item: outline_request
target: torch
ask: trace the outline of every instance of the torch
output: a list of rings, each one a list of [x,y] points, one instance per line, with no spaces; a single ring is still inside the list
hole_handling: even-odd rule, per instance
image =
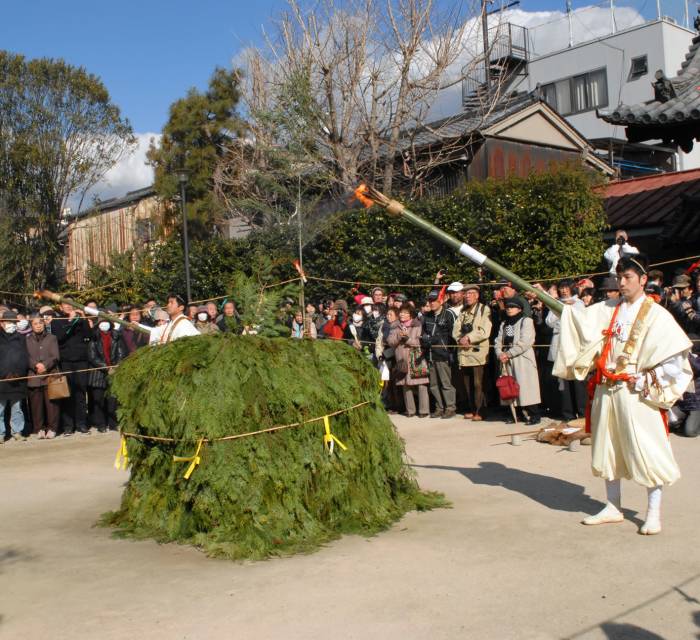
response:
[[[43,290],[34,292],[33,297],[38,300],[43,298],[58,303],[66,303],[82,311],[87,315],[101,318],[130,328],[136,331],[149,335],[152,329],[141,324],[123,320],[123,319],[98,309],[84,306],[69,298],[64,297],[48,290]]]
[[[355,197],[368,208],[376,204],[386,209],[389,214],[402,217],[415,226],[425,231],[436,239],[451,247],[477,265],[488,269],[492,272],[510,281],[516,289],[530,291],[545,305],[558,315],[562,314],[563,304],[543,291],[535,287],[509,270],[495,262],[468,244],[457,239],[411,211],[398,201],[391,199],[372,187],[362,184],[355,191]]]

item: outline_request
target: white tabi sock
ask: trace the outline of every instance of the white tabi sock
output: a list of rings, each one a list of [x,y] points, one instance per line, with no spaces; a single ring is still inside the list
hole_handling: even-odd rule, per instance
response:
[[[607,503],[603,509],[597,514],[585,518],[582,522],[585,525],[596,525],[608,523],[614,523],[623,522],[624,516],[620,510],[621,506],[621,483],[618,478],[617,480],[606,480],[606,487]]]
[[[639,532],[644,535],[654,535],[661,532],[661,521],[660,517],[662,493],[662,486],[648,488],[648,507],[646,519]]]

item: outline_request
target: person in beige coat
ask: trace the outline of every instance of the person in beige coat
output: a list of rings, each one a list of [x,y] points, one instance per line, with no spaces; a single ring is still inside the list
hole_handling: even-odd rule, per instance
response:
[[[453,338],[459,346],[457,351],[459,368],[466,395],[467,412],[463,418],[478,421],[483,420],[483,412],[486,402],[483,386],[484,380],[484,372],[489,352],[489,339],[492,327],[491,312],[488,306],[480,302],[479,298],[480,292],[478,285],[468,285],[465,289],[465,304],[454,325],[453,332]]]
[[[535,330],[533,320],[523,316],[523,307],[521,301],[515,297],[507,301],[505,306],[506,316],[505,320],[501,323],[495,345],[495,354],[501,363],[503,374],[514,376],[520,388],[518,404],[526,410],[529,416],[525,424],[534,425],[540,422],[540,414],[539,405],[541,401],[537,365],[533,346],[535,342]],[[510,423],[514,422],[514,418],[508,418],[505,422]]]
[[[415,309],[408,304],[404,304],[399,311],[399,325],[392,329],[387,339],[387,343],[395,352],[396,365],[394,370],[397,374],[396,385],[402,389],[407,417],[416,416],[416,408],[414,390],[418,395],[418,417],[428,417],[430,409],[428,389],[429,379],[427,372],[427,364],[422,354],[421,343],[422,323],[415,318]],[[426,376],[414,377],[411,373],[410,355],[413,350],[417,355],[420,351],[419,362],[426,365]]]

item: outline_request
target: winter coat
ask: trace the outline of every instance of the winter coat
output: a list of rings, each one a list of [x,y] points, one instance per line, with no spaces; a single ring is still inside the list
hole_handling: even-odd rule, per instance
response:
[[[305,331],[303,322],[298,324],[294,319],[291,326],[291,337],[299,339],[306,337],[305,335]],[[311,318],[307,318],[308,337],[312,339],[317,338],[317,332],[316,327]]]
[[[5,380],[9,378],[26,377],[29,367],[29,358],[26,343],[26,338],[15,332],[10,335],[0,328],[0,381],[0,402],[23,400],[27,394],[27,379],[11,382]]]
[[[195,328],[199,331],[201,335],[210,335],[222,333],[220,329],[217,325],[212,322],[202,322],[198,321],[194,323]]]
[[[394,348],[389,346],[388,339],[393,329],[399,326],[398,321],[390,322],[384,316],[379,327],[379,332],[375,344],[375,356],[377,360],[384,360],[391,369],[395,363],[395,352]]]
[[[423,319],[422,345],[427,352],[427,357],[430,362],[451,362],[454,350],[454,343],[452,335],[455,320],[454,314],[444,306],[437,316],[432,311],[426,314]]]
[[[535,353],[533,347],[535,343],[535,329],[532,319],[523,317],[514,324],[514,336],[513,343],[505,352],[502,347],[504,338],[504,321],[500,326],[495,345],[495,354],[498,359],[504,352],[509,354],[512,358],[506,366],[502,367],[503,373],[514,376],[520,387],[520,392],[518,402],[521,406],[529,406],[539,404],[541,400],[537,367]]]
[[[345,319],[338,323],[337,317],[329,320],[323,325],[322,332],[324,336],[331,339],[340,340],[344,338],[346,327],[347,329],[347,323]]]
[[[689,359],[694,378],[694,386],[695,390],[692,392],[685,392],[681,400],[678,401],[677,406],[683,411],[687,413],[694,411],[700,410],[700,356],[693,353],[691,353]]]
[[[218,320],[216,324],[221,332],[226,333],[231,332],[229,333],[240,334],[241,328],[240,315],[239,317],[237,313],[233,316],[228,316],[222,315]]]
[[[97,331],[88,346],[88,362],[90,367],[103,367],[107,366],[103,345],[101,337],[101,332]],[[126,349],[119,333],[111,330],[110,366],[115,366],[127,356]],[[108,369],[100,369],[88,372],[88,379],[87,386],[91,388],[99,388],[104,389],[107,387],[108,375]]]
[[[50,373],[58,371],[58,365],[60,357],[58,344],[56,336],[47,333],[37,334],[33,332],[25,338],[29,360],[28,365],[28,375],[38,374],[36,367],[39,363],[43,364],[46,369],[45,373]],[[46,386],[48,383],[48,377],[28,379],[28,388],[36,388]]]
[[[410,371],[410,353],[413,348],[421,349],[422,324],[420,320],[413,319],[409,328],[407,336],[401,337],[401,325],[399,324],[392,329],[387,340],[389,347],[393,348],[396,361],[396,371],[407,371],[406,375],[396,380],[396,386],[429,384],[429,377],[417,378],[412,378]],[[425,360],[421,352],[421,360]]]
[[[457,348],[459,367],[479,366],[486,363],[489,352],[489,340],[492,328],[491,317],[491,312],[488,306],[478,301],[473,307],[469,308],[464,307],[453,327],[453,338],[459,345],[459,340],[464,337],[468,337],[470,341],[470,346]]]
[[[127,354],[130,354],[139,348],[148,345],[149,341],[149,335],[129,328],[124,328],[121,333],[124,346]]]
[[[61,362],[84,363],[88,361],[88,345],[91,339],[91,330],[86,319],[79,318],[75,318],[71,320],[60,318],[52,321],[50,326],[52,334],[56,336],[58,341]]]
[[[550,310],[548,310],[545,320],[545,324],[552,329],[552,336],[550,346],[548,352],[548,360],[554,363],[559,348],[560,336],[560,330],[561,324],[559,315],[555,314]],[[585,308],[584,303],[577,296],[573,296],[573,307],[582,312]]]

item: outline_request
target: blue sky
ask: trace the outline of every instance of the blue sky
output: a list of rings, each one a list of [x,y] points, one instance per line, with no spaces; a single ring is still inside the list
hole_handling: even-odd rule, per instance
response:
[[[93,0],[6,0],[0,15],[0,48],[31,57],[56,57],[84,67],[101,78],[115,103],[130,121],[138,137],[138,147],[114,167],[92,193],[103,199],[151,184],[153,171],[145,163],[145,154],[152,136],[159,133],[166,121],[170,104],[184,95],[190,87],[205,88],[215,66],[230,67],[234,57],[247,45],[263,45],[262,27],[269,28],[275,16],[287,6],[285,0],[123,0],[116,2]],[[522,0],[515,22],[531,27],[545,23],[539,32],[538,47],[553,42],[553,33],[567,29],[563,23],[551,23],[552,13],[565,11],[565,0]],[[581,34],[587,40],[598,27],[607,32],[609,18],[605,8],[586,13],[589,24]],[[615,0],[616,6],[632,5],[647,18],[655,11],[656,2],[651,0]],[[683,0],[661,0],[665,14],[680,15]],[[598,4],[597,0],[573,0],[574,8]],[[507,0],[494,0],[492,7],[496,8]],[[450,6],[456,0],[436,0]],[[300,0],[308,7],[314,0]]]
[[[259,41],[261,28],[282,5],[281,0],[226,1],[222,0],[121,0],[117,2],[74,0],[17,0],[3,3],[0,21],[0,48],[31,57],[60,57],[72,64],[83,66],[103,79],[113,100],[130,120],[136,131],[159,132],[166,120],[169,105],[193,86],[204,88],[214,66],[229,66],[235,53],[252,41]]]
[[[261,42],[261,25],[269,23],[273,15],[285,6],[284,0],[122,0],[115,2],[76,0],[15,0],[3,3],[0,25],[0,47],[30,57],[61,57],[74,65],[81,65],[102,78],[114,101],[129,119],[137,132],[158,132],[166,121],[169,105],[193,86],[204,88],[215,65],[230,66],[232,58],[245,44]],[[523,0],[521,8],[529,11],[564,10],[565,0]],[[575,6],[589,3],[577,0]]]

